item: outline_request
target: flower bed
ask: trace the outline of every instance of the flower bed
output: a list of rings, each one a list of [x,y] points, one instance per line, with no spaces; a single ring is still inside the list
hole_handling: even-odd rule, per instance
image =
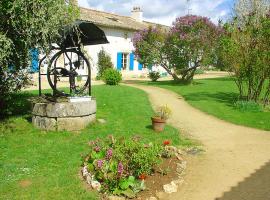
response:
[[[177,157],[174,156],[175,152],[168,148],[170,141],[168,140],[164,141],[163,144],[158,144],[152,143],[146,144],[141,142],[139,138],[126,139],[122,138],[116,140],[112,135],[108,138],[103,140],[99,139],[89,142],[90,147],[90,151],[84,158],[84,162],[82,172],[83,176],[87,182],[92,188],[98,190],[101,194],[123,196],[130,198],[136,197],[137,193],[146,189],[145,179],[152,177],[156,172],[164,176],[167,174],[169,169],[162,165],[164,159],[170,158],[174,155],[172,165],[176,165]],[[176,177],[174,173],[172,177]]]

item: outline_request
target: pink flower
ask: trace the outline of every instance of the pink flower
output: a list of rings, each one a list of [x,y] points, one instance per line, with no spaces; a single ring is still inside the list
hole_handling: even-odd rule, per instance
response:
[[[124,168],[122,163],[120,162],[119,161],[118,168],[118,174],[121,176],[123,173]]]
[[[98,160],[97,162],[97,166],[98,168],[102,168],[104,161],[102,160]]]
[[[106,155],[106,159],[109,160],[112,158],[113,151],[110,147],[110,149],[108,149]]]

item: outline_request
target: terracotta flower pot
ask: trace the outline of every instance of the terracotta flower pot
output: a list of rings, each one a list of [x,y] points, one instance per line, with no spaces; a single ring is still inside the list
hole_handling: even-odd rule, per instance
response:
[[[152,125],[153,129],[157,132],[161,132],[163,131],[165,126],[166,120],[156,117],[152,117],[151,120],[152,118]]]

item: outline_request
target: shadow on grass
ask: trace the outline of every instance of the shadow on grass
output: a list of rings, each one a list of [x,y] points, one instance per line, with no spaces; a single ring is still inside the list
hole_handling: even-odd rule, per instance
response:
[[[36,94],[32,93],[24,92],[19,93],[13,94],[11,99],[8,103],[8,107],[10,114],[8,115],[0,116],[0,120],[4,120],[10,117],[17,116],[22,116],[27,115],[31,113],[31,105],[30,98],[36,96]],[[27,119],[27,116],[26,117]]]
[[[224,103],[229,106],[234,106],[234,102],[238,99],[238,94],[233,92],[219,92],[213,93],[201,92],[197,92],[195,93],[191,93],[183,95],[184,99],[188,101],[194,101],[209,100]]]
[[[225,192],[221,198],[216,198],[216,200],[269,200],[270,198],[270,161],[267,163],[255,172],[248,177],[246,178],[236,186],[231,188],[231,190],[227,192]]]

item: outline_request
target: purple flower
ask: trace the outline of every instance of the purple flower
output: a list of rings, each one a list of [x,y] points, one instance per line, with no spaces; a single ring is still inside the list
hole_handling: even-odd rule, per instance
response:
[[[94,151],[98,152],[102,149],[98,146],[96,146],[95,148],[94,146]]]
[[[97,166],[98,168],[102,168],[104,161],[102,160],[98,160],[97,162]]]
[[[123,173],[124,168],[122,163],[120,162],[119,161],[118,168],[118,174],[121,176]]]
[[[109,160],[112,158],[113,151],[110,147],[110,149],[108,149],[106,155],[106,159]]]

